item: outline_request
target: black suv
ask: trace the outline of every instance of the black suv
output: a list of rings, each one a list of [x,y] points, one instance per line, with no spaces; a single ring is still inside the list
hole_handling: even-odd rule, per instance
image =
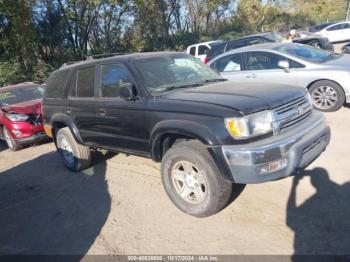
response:
[[[284,37],[281,34],[272,32],[268,32],[256,35],[252,35],[241,38],[219,43],[215,43],[209,51],[207,55],[206,62],[207,63],[217,56],[225,52],[236,49],[248,46],[267,43],[280,42],[284,41]],[[318,48],[320,48],[331,51],[334,51],[334,46],[329,42],[327,38],[322,37],[313,35],[308,35],[307,37],[301,38],[297,38],[293,39],[293,43],[296,43],[308,45]]]
[[[89,167],[91,160],[90,149],[103,149],[146,157],[162,163],[161,168],[162,181],[165,189],[174,204],[182,210],[192,215],[202,217],[217,213],[229,203],[231,194],[240,184],[257,183],[279,179],[291,175],[297,170],[305,167],[325,150],[330,138],[330,131],[321,112],[313,111],[308,94],[306,89],[286,85],[282,86],[264,85],[258,86],[240,85],[224,80],[215,72],[197,59],[182,53],[165,52],[160,53],[136,54],[84,61],[65,66],[52,73],[48,81],[43,100],[44,121],[47,134],[53,137],[60,157],[65,165],[71,170],[78,171]]]

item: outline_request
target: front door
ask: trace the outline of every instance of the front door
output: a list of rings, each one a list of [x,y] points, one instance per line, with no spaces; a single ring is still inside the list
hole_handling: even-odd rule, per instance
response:
[[[144,118],[145,101],[141,93],[137,91],[137,87],[127,66],[120,62],[104,64],[99,65],[99,81],[98,96],[95,101],[95,105],[96,125],[100,131],[100,135],[98,139],[98,143],[109,149],[132,151],[135,153],[145,154],[148,150],[148,133],[145,129]],[[134,101],[126,101],[119,96],[120,86],[126,83],[130,83],[134,85],[136,89],[138,99]]]
[[[257,83],[274,83],[284,85],[300,85],[298,77],[298,68],[303,68],[303,65],[300,64],[283,56],[274,53],[266,52],[248,52],[244,54],[245,65],[245,69],[244,74],[246,81]],[[285,61],[289,63],[289,69],[283,69],[279,67],[279,61]]]

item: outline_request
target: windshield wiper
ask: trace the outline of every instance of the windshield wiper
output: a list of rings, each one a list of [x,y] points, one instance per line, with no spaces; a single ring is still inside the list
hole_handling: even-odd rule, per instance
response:
[[[227,79],[222,78],[218,78],[216,79],[208,79],[204,81],[204,83],[208,83],[221,82],[227,81]]]
[[[187,88],[200,86],[204,85],[201,83],[191,83],[193,84],[180,85],[176,85],[168,86],[162,89],[156,91],[154,92],[158,93],[174,90],[183,88]]]

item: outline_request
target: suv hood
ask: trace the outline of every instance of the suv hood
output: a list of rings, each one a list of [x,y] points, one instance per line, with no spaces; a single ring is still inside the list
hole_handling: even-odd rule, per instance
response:
[[[5,112],[11,113],[26,114],[34,114],[39,115],[37,114],[42,114],[42,100],[41,99],[35,100],[20,103],[9,105],[7,105],[0,108]]]
[[[194,88],[178,89],[167,93],[162,96],[164,99],[188,101],[208,103],[228,107],[239,111],[245,115],[261,111],[275,108],[305,95],[307,91],[305,88],[285,85],[279,85],[267,83],[251,84],[245,84],[226,81],[227,82],[215,83]]]

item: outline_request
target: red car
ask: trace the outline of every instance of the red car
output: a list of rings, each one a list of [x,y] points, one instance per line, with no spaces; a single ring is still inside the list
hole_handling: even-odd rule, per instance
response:
[[[6,141],[9,148],[13,151],[15,151],[24,145],[31,144],[41,141],[47,138],[46,133],[45,135],[42,119],[42,98],[44,90],[44,87],[33,83],[23,83],[21,84],[0,88],[0,138]]]

